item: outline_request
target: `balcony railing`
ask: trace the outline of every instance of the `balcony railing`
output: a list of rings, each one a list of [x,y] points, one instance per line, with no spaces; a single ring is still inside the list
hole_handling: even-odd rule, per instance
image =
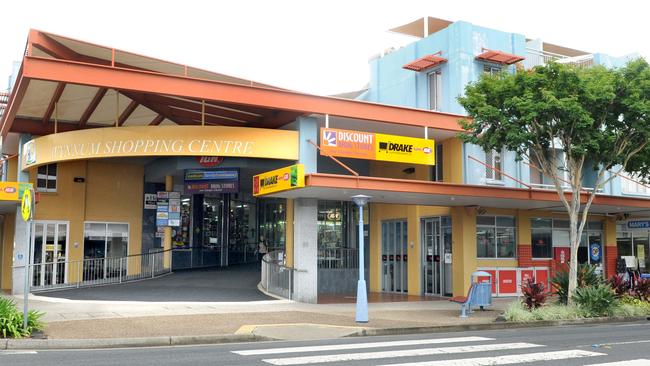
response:
[[[527,69],[537,66],[545,65],[550,62],[556,62],[566,64],[570,64],[579,67],[589,67],[594,65],[593,60],[593,55],[591,54],[572,57],[567,56],[550,52],[528,48],[526,49],[527,55],[524,64]]]

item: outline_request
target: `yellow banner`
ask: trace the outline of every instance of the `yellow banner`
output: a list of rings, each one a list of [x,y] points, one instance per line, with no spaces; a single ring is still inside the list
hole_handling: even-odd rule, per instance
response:
[[[409,163],[431,165],[435,165],[435,154],[434,141],[432,140],[418,138],[380,134],[376,134],[376,154],[375,159],[385,161]]]
[[[299,156],[299,140],[297,131],[240,127],[212,126],[138,126],[136,127],[114,127],[96,128],[52,134],[37,138],[26,143],[23,148],[22,169],[55,162],[84,159],[118,157],[155,156],[224,156],[297,160]]]
[[[321,137],[320,150],[322,155],[326,155],[351,158],[431,165],[435,165],[435,145],[434,140],[366,132],[344,130],[328,128],[321,128]]]
[[[298,188],[305,187],[304,164],[297,164],[287,167],[278,169],[253,176],[253,195],[257,196]]]
[[[31,187],[31,183],[15,182],[0,182],[0,200],[9,201],[20,201],[22,197],[24,191],[30,187]]]

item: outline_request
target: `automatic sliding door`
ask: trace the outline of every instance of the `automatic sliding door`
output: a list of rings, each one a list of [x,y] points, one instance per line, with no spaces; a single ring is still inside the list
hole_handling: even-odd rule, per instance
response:
[[[403,293],[408,291],[408,286],[407,263],[408,257],[407,253],[408,249],[407,239],[408,235],[407,221],[399,221],[388,221],[382,222],[382,291],[387,292],[396,292]]]

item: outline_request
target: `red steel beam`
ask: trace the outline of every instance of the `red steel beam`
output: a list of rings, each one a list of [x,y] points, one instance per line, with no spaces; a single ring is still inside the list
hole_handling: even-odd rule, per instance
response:
[[[59,82],[55,90],[48,106],[44,114],[42,122],[45,123],[49,122],[59,100],[66,86],[66,82]]]
[[[0,118],[0,136],[5,137],[11,128],[25,93],[31,80],[23,76],[23,65],[21,65],[16,83],[13,88],[9,98],[7,106],[3,113],[2,118]]]
[[[201,111],[201,101],[192,101],[184,100],[153,94],[147,94],[142,96],[147,100],[153,103],[160,104],[187,109],[199,112]],[[206,116],[209,114],[218,117],[224,117],[236,119],[242,122],[259,122],[261,117],[256,117],[249,114],[242,113],[216,107],[212,104],[206,103],[205,108]]]
[[[208,80],[194,79],[178,76],[147,72],[130,69],[115,68],[69,61],[26,56],[23,63],[25,77],[42,80],[61,81],[78,84],[89,85],[148,93],[154,93],[248,105],[257,107],[279,109],[303,113],[318,113],[351,118],[406,125],[428,127],[444,130],[462,132],[458,120],[465,117],[458,115],[344,99],[311,95],[298,92],[240,85]]]
[[[159,114],[148,124],[151,126],[156,125],[160,125],[160,124],[165,118],[166,117],[160,114]]]
[[[128,118],[135,110],[139,105],[138,101],[132,100],[129,104],[123,111],[120,115],[118,119],[118,126],[122,126],[126,121]]]
[[[79,121],[79,125],[82,129],[86,125],[89,119],[109,89],[105,88],[99,88],[99,89],[83,113]]]

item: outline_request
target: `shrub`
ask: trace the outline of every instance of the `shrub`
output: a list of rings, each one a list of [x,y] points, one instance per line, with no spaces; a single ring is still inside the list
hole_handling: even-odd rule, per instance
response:
[[[506,321],[513,322],[529,322],[535,320],[531,312],[527,310],[525,306],[522,302],[517,300],[509,304],[506,308],[503,315]]]
[[[44,325],[41,319],[44,314],[33,310],[28,313],[28,324],[27,329],[23,329],[23,313],[18,311],[15,303],[12,299],[4,298],[0,298],[0,336],[3,338],[20,338],[31,335],[32,332],[42,330]]]
[[[524,322],[551,320],[561,320],[576,319],[584,317],[584,315],[580,308],[576,306],[569,306],[554,304],[548,304],[537,308],[530,311],[526,309],[526,305],[520,301],[514,301],[506,308],[503,315],[506,321],[513,322]]]
[[[610,285],[614,292],[617,297],[620,298],[628,294],[630,289],[630,282],[620,275],[614,275],[608,280],[608,284]]]
[[[650,299],[650,279],[647,279],[643,278],[638,280],[637,281],[634,288],[634,293],[637,299],[648,302]]]
[[[611,315],[614,309],[618,306],[619,302],[610,286],[602,284],[598,285],[578,288],[574,297],[574,300],[587,316],[591,317],[606,316]]]
[[[543,305],[546,301],[548,294],[545,290],[545,287],[543,283],[536,283],[535,278],[528,278],[522,286],[522,293],[524,297],[524,304],[527,306],[528,310],[536,309]]]
[[[577,288],[600,285],[602,283],[602,279],[595,271],[596,267],[588,264],[582,264],[578,266],[577,273]],[[558,297],[559,302],[563,304],[567,304],[568,294],[569,273],[568,270],[559,270],[551,280],[552,285]]]

